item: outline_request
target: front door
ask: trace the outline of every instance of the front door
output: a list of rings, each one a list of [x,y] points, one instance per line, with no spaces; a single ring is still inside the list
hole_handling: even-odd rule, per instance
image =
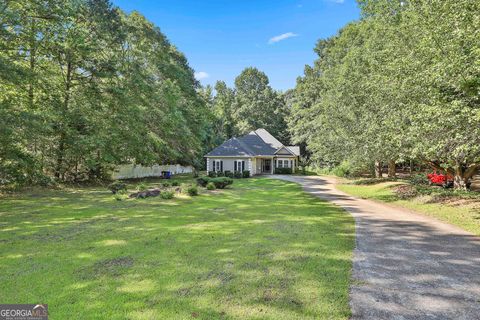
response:
[[[271,173],[271,159],[263,159],[263,168],[262,172],[267,173]]]

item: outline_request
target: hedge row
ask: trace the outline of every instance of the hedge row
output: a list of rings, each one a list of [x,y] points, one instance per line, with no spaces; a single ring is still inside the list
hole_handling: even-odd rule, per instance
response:
[[[206,187],[208,183],[213,183],[217,189],[223,189],[229,185],[233,184],[233,179],[229,177],[216,177],[214,178],[210,177],[205,176],[197,178],[197,182],[200,186],[205,187]]]

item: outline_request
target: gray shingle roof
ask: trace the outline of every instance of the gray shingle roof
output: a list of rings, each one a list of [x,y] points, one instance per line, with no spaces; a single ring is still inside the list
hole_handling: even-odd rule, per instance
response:
[[[258,129],[238,138],[231,138],[205,155],[206,157],[237,156],[241,157],[260,156],[273,156],[278,149],[284,147],[280,142],[264,129]],[[292,147],[287,147],[291,150]]]
[[[237,138],[231,138],[205,155],[206,156],[254,156],[255,154],[243,143]]]

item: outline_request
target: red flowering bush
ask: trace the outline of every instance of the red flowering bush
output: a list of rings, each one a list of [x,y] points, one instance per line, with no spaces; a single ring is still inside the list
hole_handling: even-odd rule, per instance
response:
[[[428,174],[427,177],[432,184],[442,185],[448,182],[449,181],[453,180],[453,177],[450,175],[438,174],[435,172]]]

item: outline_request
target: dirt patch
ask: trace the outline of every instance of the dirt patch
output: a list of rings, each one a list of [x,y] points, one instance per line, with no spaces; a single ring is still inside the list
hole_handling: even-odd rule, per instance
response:
[[[414,197],[418,195],[418,193],[415,187],[410,185],[399,185],[392,188],[392,189],[397,196],[401,199],[409,199]]]
[[[83,280],[94,279],[103,276],[117,277],[123,274],[127,270],[132,267],[134,263],[134,259],[130,257],[116,257],[118,258],[100,260],[92,265],[87,267],[81,268],[76,271],[76,275]]]

